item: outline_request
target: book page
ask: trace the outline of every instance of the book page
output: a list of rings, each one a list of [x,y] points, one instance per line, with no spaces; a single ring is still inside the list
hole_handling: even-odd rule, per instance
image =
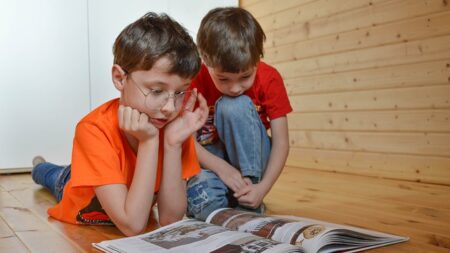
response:
[[[157,252],[190,252],[194,253],[203,252],[226,253],[241,252],[304,252],[301,248],[289,244],[285,244],[246,233],[235,231],[231,231],[223,227],[195,220],[184,220],[142,235],[114,240],[104,241],[99,243],[93,244],[94,247],[105,252],[126,253]]]
[[[265,216],[260,214],[226,208],[214,211],[207,219],[206,222],[224,227],[228,229],[252,234],[277,241],[303,247],[306,252],[333,252],[345,250],[354,250],[354,252],[370,247],[379,246],[395,243],[407,240],[407,238],[397,236],[349,226],[345,226],[306,218],[289,216],[278,217],[274,216]]]

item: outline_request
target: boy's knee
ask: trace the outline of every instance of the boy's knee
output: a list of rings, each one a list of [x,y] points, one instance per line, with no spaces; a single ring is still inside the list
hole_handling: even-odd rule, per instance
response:
[[[228,201],[226,196],[226,192],[220,189],[214,189],[210,187],[207,181],[203,181],[193,178],[188,182],[187,199],[188,200],[187,215],[194,218],[201,220],[206,220],[207,216],[212,212],[217,209],[227,207],[228,205]]]
[[[217,103],[215,108],[216,114],[217,115],[222,118],[239,117],[245,115],[243,112],[251,110],[254,106],[252,101],[249,97],[245,95],[240,95],[242,96],[234,97],[224,96],[220,98],[220,99]]]
[[[218,209],[228,207],[228,201],[226,197],[217,197],[206,195],[200,195],[195,198],[189,197],[188,198],[187,216],[197,219],[205,221],[210,214],[214,211]]]

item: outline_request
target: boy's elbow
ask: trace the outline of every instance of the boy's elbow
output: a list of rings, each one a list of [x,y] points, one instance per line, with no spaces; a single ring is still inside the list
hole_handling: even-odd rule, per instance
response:
[[[126,236],[133,236],[138,235],[144,232],[146,225],[138,224],[128,224],[127,226],[120,228],[121,232]]]
[[[288,138],[284,141],[284,140],[279,142],[277,145],[277,149],[280,149],[284,151],[285,152],[289,152],[290,148],[290,142]]]
[[[284,144],[284,151],[282,151],[284,158],[285,159],[287,159],[288,156],[290,151],[290,144],[288,141],[285,146]]]
[[[165,226],[176,222],[182,219],[182,217],[166,216],[160,216],[159,220],[159,224],[162,226]]]

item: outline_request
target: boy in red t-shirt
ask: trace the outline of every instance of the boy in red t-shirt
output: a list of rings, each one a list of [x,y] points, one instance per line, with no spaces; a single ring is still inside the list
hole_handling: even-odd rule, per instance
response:
[[[142,232],[146,227],[153,203],[158,203],[159,223],[165,225],[181,219],[185,213],[187,205],[186,192],[186,180],[200,171],[192,136],[206,121],[208,112],[206,102],[202,95],[188,89],[192,78],[199,72],[200,60],[195,44],[184,28],[165,14],[148,13],[125,28],[116,39],[113,49],[114,61],[112,68],[112,80],[116,88],[120,93],[120,98],[109,101],[92,111],[77,124],[74,140],[71,166],[63,167],[46,162],[42,157],[34,158],[32,176],[36,183],[42,184],[54,194],[59,203],[48,210],[49,215],[59,220],[76,224],[116,225],[121,232],[128,236]],[[193,111],[194,106],[198,101],[199,107]]]
[[[247,11],[241,8],[229,7],[213,9],[203,18],[197,36],[197,44],[203,63],[200,72],[193,80],[192,87],[198,89],[206,98],[210,113],[207,122],[197,134],[197,142],[196,147],[200,164],[202,168],[202,172],[188,181],[188,215],[200,219],[206,219],[207,215],[219,208],[236,206],[252,211],[263,212],[262,201],[282,171],[289,152],[287,114],[292,111],[283,81],[276,69],[260,61],[263,54],[263,42],[266,36],[256,19]],[[271,139],[267,133],[267,129],[271,129]]]

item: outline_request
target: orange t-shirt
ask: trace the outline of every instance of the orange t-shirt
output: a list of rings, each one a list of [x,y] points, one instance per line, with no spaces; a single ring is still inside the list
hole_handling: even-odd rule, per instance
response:
[[[114,99],[102,105],[90,113],[78,123],[73,143],[71,177],[64,188],[62,201],[55,206],[48,209],[48,214],[56,219],[75,224],[97,224],[112,225],[113,223],[106,214],[95,195],[94,187],[99,185],[116,184],[124,184],[129,188],[133,178],[136,161],[136,155],[119,128],[118,121],[118,115],[119,99]],[[182,146],[182,179],[187,179],[198,173],[200,169],[196,154],[193,137],[189,137]],[[162,175],[163,149],[163,138],[160,139],[157,173],[154,192],[158,192]]]

